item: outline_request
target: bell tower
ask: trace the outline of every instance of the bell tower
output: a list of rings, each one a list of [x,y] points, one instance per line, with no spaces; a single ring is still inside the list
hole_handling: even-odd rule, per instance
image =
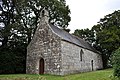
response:
[[[49,21],[49,12],[44,8],[40,13],[40,19],[43,20],[48,23]]]

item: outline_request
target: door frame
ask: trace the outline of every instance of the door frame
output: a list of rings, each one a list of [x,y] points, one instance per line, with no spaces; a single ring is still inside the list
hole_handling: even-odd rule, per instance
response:
[[[43,58],[42,57],[39,61],[39,74],[44,74],[44,67],[45,63]]]

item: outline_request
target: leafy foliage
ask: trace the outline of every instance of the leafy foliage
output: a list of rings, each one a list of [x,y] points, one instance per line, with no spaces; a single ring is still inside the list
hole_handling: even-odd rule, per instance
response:
[[[68,23],[70,20],[70,12],[69,8],[66,4],[65,0],[0,0],[0,37],[0,73],[25,73],[26,57],[27,50],[26,49],[27,46],[31,40],[37,27],[37,26],[39,23],[38,21],[41,19],[40,14],[41,10],[44,8],[48,10],[50,15],[49,22],[54,25],[56,25],[63,28],[67,28]]]
[[[81,30],[75,30],[74,34],[80,37],[81,37],[87,41],[91,42],[92,46],[96,48],[96,49],[102,53],[104,68],[110,67],[109,66],[109,64],[112,53],[113,52],[120,47],[120,10],[116,11],[111,14],[105,16],[104,18],[100,19],[100,20],[97,25],[94,25],[91,30],[87,29]]]
[[[94,38],[95,36],[93,31],[88,29],[89,28],[85,29],[80,29],[82,30],[77,29],[75,30],[74,35],[75,35],[91,43],[93,43],[95,39]]]
[[[100,49],[103,54],[103,59],[104,67],[107,67],[108,65],[108,61],[110,61],[110,56],[111,58],[112,52],[113,52],[120,47],[120,20],[119,22],[120,17],[119,14],[120,16],[120,11],[118,10],[119,11],[115,11],[114,13],[107,15],[102,19],[100,21],[98,25],[95,26],[97,26],[97,30],[100,30],[98,31],[97,32],[94,25],[94,30],[96,34],[96,39],[98,47],[99,45],[99,51]]]
[[[114,76],[120,77],[120,48],[119,48],[114,52],[112,60],[113,64],[114,72]]]

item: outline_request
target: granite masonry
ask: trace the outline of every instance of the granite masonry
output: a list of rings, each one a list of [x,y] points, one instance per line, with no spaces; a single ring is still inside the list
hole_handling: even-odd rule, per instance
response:
[[[48,13],[46,10],[43,10],[41,20],[40,18],[39,24],[37,28],[33,38],[32,40],[29,44],[27,48],[27,54],[26,69],[26,73],[29,74],[46,74],[61,75],[65,75],[75,73],[85,72],[90,71],[101,69],[103,68],[102,58],[100,53],[93,48],[90,44],[86,42],[82,39],[68,33],[63,30],[62,30],[55,26],[51,25],[48,21],[49,20]]]

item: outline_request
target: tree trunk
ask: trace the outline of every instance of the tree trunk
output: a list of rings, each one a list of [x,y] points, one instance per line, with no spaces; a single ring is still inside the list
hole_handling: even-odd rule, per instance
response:
[[[108,68],[108,58],[104,53],[102,56],[103,63],[103,67],[104,69]]]

